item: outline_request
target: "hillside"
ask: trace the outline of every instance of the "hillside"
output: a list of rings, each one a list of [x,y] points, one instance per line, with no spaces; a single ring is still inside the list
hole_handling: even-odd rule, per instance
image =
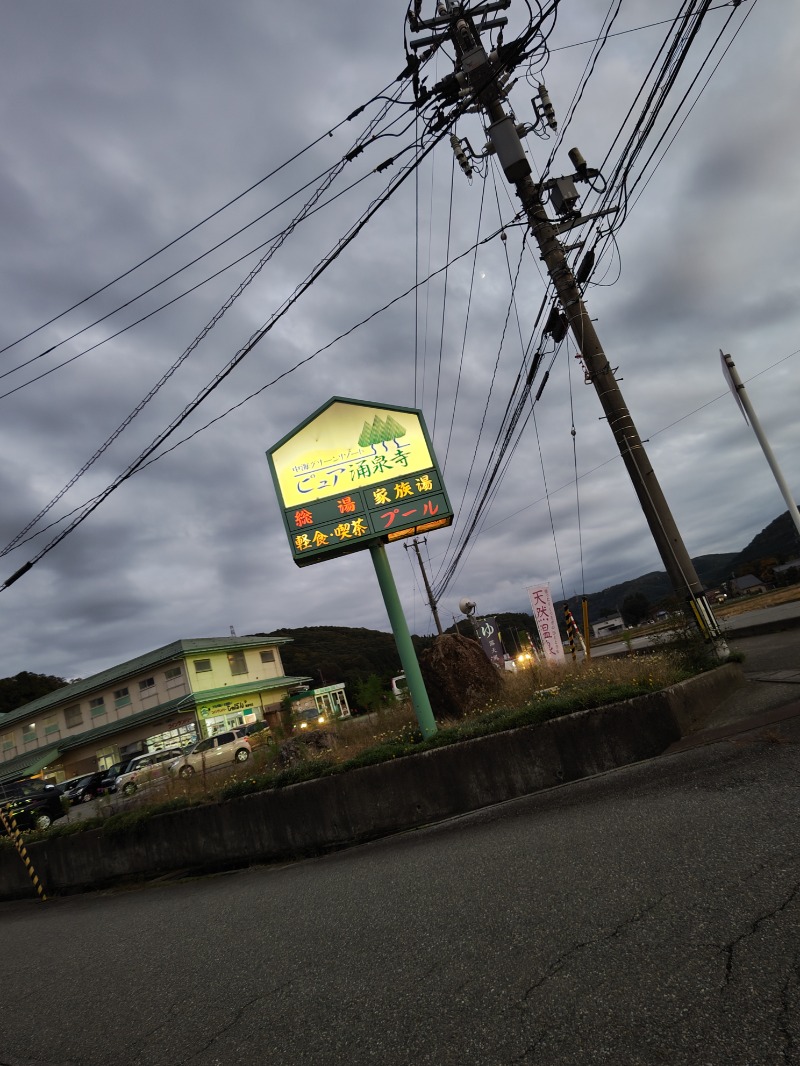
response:
[[[392,634],[368,629],[330,626],[275,629],[270,635],[291,637],[292,643],[281,648],[281,657],[286,673],[291,676],[306,676],[313,678],[312,685],[319,686],[343,682],[347,684],[349,692],[353,692],[357,683],[375,675],[385,682],[401,672],[400,661]]]
[[[751,572],[759,574],[771,564],[787,562],[791,559],[800,557],[800,540],[788,510],[775,519],[757,535],[753,539],[743,550],[734,557],[724,577],[729,577],[732,572],[739,576]]]
[[[6,713],[68,684],[64,678],[48,675],[36,674],[23,671],[14,676],[0,679],[0,714]]]
[[[599,591],[588,594],[590,622],[595,622],[610,614],[616,614],[626,597],[636,594],[643,594],[651,605],[655,606],[674,597],[673,589],[665,571],[653,571],[641,576],[609,587]],[[701,556],[692,560],[700,579],[708,588],[716,584],[722,579],[719,575],[729,574],[732,561],[738,557],[737,553],[721,553]],[[581,602],[580,597],[571,597],[569,601],[571,609],[576,618],[580,618]]]
[[[282,628],[269,635],[290,637],[293,641],[282,649],[282,657],[287,675],[311,677],[313,685],[318,686],[345,682],[352,703],[365,683],[378,678],[385,688],[391,678],[402,671],[392,633],[340,626],[313,626],[293,629]],[[756,573],[770,580],[770,567],[800,556],[800,542],[787,510],[771,522],[740,552],[710,554],[693,559],[698,574],[707,588],[717,586],[734,574]],[[626,597],[641,593],[654,609],[674,595],[664,571],[654,571],[588,595],[590,621],[595,622],[618,611]],[[11,678],[0,679],[0,715],[66,683],[62,678],[33,674],[24,671]],[[516,653],[526,642],[526,634],[536,632],[532,615],[522,612],[489,612],[496,617],[507,652]],[[580,597],[571,597],[568,602],[577,621],[581,624],[582,616]],[[429,644],[432,638],[414,636],[413,640],[418,650]],[[462,635],[472,635],[471,627],[465,618],[458,623]],[[556,604],[559,620],[563,620],[563,602]]]
[[[692,559],[698,576],[706,588],[718,586],[734,575],[754,573],[770,581],[769,566],[800,556],[798,537],[788,510],[775,519],[757,535],[739,552],[709,554]],[[590,621],[595,622],[610,613],[616,613],[626,597],[638,593],[643,594],[654,607],[673,598],[673,591],[665,571],[655,571],[622,583],[588,594]],[[580,597],[572,597],[569,601],[571,609],[578,619],[580,607]]]

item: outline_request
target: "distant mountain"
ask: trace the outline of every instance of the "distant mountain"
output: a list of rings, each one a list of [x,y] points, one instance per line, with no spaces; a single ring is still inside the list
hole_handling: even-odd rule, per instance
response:
[[[729,564],[727,570],[718,580],[728,578],[733,572],[737,577],[748,573],[755,573],[761,576],[762,571],[777,563],[782,563],[800,557],[800,539],[790,516],[788,510],[775,519],[757,535],[753,539]]]
[[[291,637],[293,642],[282,649],[281,654],[287,675],[312,677],[315,686],[345,681],[352,696],[358,684],[375,675],[385,684],[402,669],[392,634],[360,628],[329,626],[275,629],[274,635]],[[740,552],[707,554],[693,559],[698,575],[708,589],[730,578],[731,574],[758,573],[769,563],[782,562],[800,555],[797,535],[787,511],[772,522]],[[610,614],[616,614],[627,597],[641,592],[654,609],[675,596],[665,571],[654,571],[588,595],[590,621],[595,622]],[[512,652],[525,643],[525,632],[535,633],[535,624],[531,615],[523,612],[494,612],[507,651]],[[571,597],[568,602],[577,622],[582,623],[581,597]],[[457,623],[462,634],[472,635],[470,623],[464,618]],[[413,637],[418,650],[431,641],[429,637]],[[556,605],[559,621],[563,623],[563,601]],[[454,632],[456,627],[450,626],[447,632]]]
[[[310,676],[315,687],[344,682],[348,685],[348,692],[352,692],[356,683],[375,675],[385,682],[402,671],[393,634],[361,628],[327,626],[276,629],[269,635],[290,637],[293,642],[281,648],[281,658],[287,676]]]
[[[707,589],[717,586],[734,575],[739,576],[751,572],[769,581],[769,566],[800,556],[800,542],[788,510],[775,519],[740,552],[710,554],[694,558],[693,563],[700,579]],[[655,571],[608,588],[588,594],[590,621],[595,622],[609,613],[616,613],[627,596],[637,593],[643,594],[654,608],[675,596],[665,571]],[[570,608],[577,619],[581,608],[580,597],[570,597]]]
[[[650,604],[655,607],[674,597],[672,585],[665,571],[653,571],[639,577],[614,585],[602,590],[588,594],[590,622],[596,622],[608,615],[618,613],[625,598],[635,594],[643,594]],[[737,553],[719,553],[696,557],[693,561],[698,576],[706,587],[712,587],[729,574],[732,561],[738,557]],[[576,596],[569,599],[570,608],[578,620],[581,609],[581,598]]]

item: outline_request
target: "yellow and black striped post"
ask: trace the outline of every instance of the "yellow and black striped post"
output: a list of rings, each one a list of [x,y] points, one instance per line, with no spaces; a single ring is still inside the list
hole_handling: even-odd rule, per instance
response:
[[[25,866],[33,884],[41,900],[46,901],[48,897],[45,893],[42,885],[35,871],[14,817],[0,806],[0,820],[11,838]]]

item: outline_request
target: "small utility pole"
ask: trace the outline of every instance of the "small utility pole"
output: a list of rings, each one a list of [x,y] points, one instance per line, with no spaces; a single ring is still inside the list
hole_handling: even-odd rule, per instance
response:
[[[741,409],[746,421],[751,425],[786,503],[791,518],[800,537],[800,513],[790,490],[751,403],[731,356],[720,351],[723,373]]]
[[[514,186],[586,368],[587,376],[595,389],[675,592],[687,604],[704,638],[715,642],[721,657],[729,654],[717,623],[627,407],[617,381],[581,297],[581,293],[558,236],[591,217],[580,218],[574,206],[579,198],[573,182],[595,177],[576,148],[568,153],[577,173],[537,185],[531,178],[531,168],[519,135],[533,128],[520,126],[504,107],[505,86],[519,54],[514,44],[501,46],[488,55],[483,47],[475,20],[482,18],[480,30],[505,25],[506,19],[485,20],[485,15],[507,7],[509,0],[498,0],[469,7],[450,0],[440,0],[437,17],[427,22],[415,17],[412,28],[434,29],[434,35],[413,46],[447,37],[456,51],[456,71],[430,90],[448,101],[470,96],[476,108],[484,112],[489,140],[484,155],[496,154],[509,183]],[[539,86],[542,119],[555,129],[555,117],[546,88]],[[547,192],[564,222],[552,223],[544,209],[543,194]]]
[[[411,542],[417,557],[423,580],[428,597],[428,602],[432,612],[438,635],[443,635],[443,631],[438,612],[438,606],[429,582],[420,553],[417,539],[415,537]],[[422,543],[427,543],[424,539]]]

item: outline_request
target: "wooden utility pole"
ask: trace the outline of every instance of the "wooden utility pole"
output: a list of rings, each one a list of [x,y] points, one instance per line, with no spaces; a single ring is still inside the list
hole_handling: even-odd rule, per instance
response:
[[[423,580],[428,598],[428,602],[432,612],[438,635],[443,635],[443,629],[440,621],[437,602],[432,591],[423,563],[419,549],[418,542],[415,537],[411,542],[417,557]]]
[[[506,83],[513,58],[508,49],[499,48],[488,56],[481,42],[475,19],[483,18],[479,30],[504,24],[505,19],[486,20],[486,15],[508,6],[506,0],[474,6],[469,9],[450,0],[441,0],[438,17],[427,22],[417,18],[419,28],[435,29],[434,39],[447,37],[456,51],[455,81],[460,95],[470,94],[479,110],[484,111],[489,142],[485,154],[496,154],[506,177],[519,198],[560,303],[621,454],[668,575],[678,597],[689,609],[704,638],[715,643],[721,658],[729,653],[700,581],[646,453],[616,379],[582,299],[580,289],[558,238],[559,231],[572,230],[582,221],[573,208],[574,183],[592,175],[576,148],[569,153],[578,173],[543,184],[534,182],[515,118],[504,106]],[[567,222],[551,223],[543,204],[543,193],[554,188]],[[546,119],[555,127],[555,121],[548,95],[539,93]],[[431,91],[452,96],[452,75]]]

